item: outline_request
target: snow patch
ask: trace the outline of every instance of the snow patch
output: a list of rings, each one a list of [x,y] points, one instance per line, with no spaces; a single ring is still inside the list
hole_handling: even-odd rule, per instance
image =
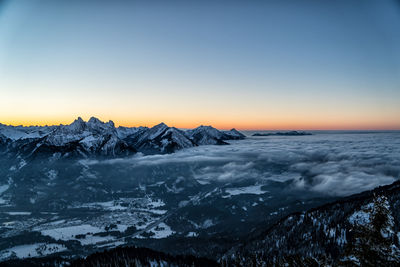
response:
[[[57,240],[62,240],[66,241],[71,240],[75,240],[79,241],[83,245],[93,244],[101,242],[111,241],[116,238],[112,236],[95,236],[92,234],[103,232],[103,229],[87,224],[82,225],[70,226],[58,228],[42,230],[41,233],[42,235],[49,236]],[[78,238],[79,235],[81,235],[81,238]]]
[[[11,257],[15,256],[18,258],[22,258],[39,257],[44,256],[55,253],[60,252],[67,250],[67,249],[64,245],[60,244],[52,243],[46,244],[48,243],[37,243],[35,244],[30,244],[17,246],[10,248],[7,249],[0,252],[0,260],[4,260]]]
[[[198,235],[198,233],[194,232],[187,232],[189,233],[185,236],[188,237],[197,237]]]

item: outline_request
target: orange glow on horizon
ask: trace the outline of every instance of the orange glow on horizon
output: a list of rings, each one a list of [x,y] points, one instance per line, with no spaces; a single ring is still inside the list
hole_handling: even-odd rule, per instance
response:
[[[144,126],[151,127],[163,122],[169,126],[184,129],[190,129],[195,128],[201,125],[209,125],[222,130],[228,130],[234,128],[238,130],[400,130],[400,122],[395,121],[387,122],[383,122],[375,121],[371,123],[349,121],[324,121],[300,119],[286,120],[272,119],[267,122],[256,122],[253,120],[241,121],[233,119],[224,120],[216,118],[208,121],[199,119],[197,120],[184,120],[160,119],[158,120],[153,118],[149,119],[139,119],[135,120],[131,119],[113,119],[106,117],[98,116],[94,116],[105,122],[112,120],[116,126],[135,127]],[[23,119],[19,118],[9,119],[1,119],[0,123],[7,125],[20,126],[34,126],[57,125],[61,124],[66,125],[71,124],[78,116],[72,119],[70,117],[60,118],[45,118],[41,119],[33,118]],[[90,117],[82,116],[83,120],[88,121]]]

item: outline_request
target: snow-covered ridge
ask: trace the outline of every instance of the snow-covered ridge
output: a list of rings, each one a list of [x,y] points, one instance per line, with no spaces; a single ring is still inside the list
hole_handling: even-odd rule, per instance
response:
[[[12,147],[19,154],[23,151],[29,155],[35,155],[42,152],[58,153],[63,156],[78,155],[87,156],[91,154],[112,155],[130,154],[139,151],[145,153],[170,153],[180,149],[201,145],[220,145],[227,144],[225,140],[245,139],[244,135],[234,129],[227,131],[220,131],[210,126],[203,126],[190,130],[181,130],[174,127],[170,127],[163,123],[158,124],[151,128],[143,127],[115,127],[114,121],[103,122],[92,116],[87,122],[79,117],[75,121],[68,125],[48,126],[31,126],[27,127],[19,126],[11,126],[0,124],[0,145],[7,147],[7,144],[11,144],[8,148]]]
[[[0,135],[4,136],[6,138],[13,140],[23,139],[34,138],[38,138],[42,137],[46,135],[57,126],[26,126],[28,127],[22,126],[17,126],[5,125],[0,123]]]

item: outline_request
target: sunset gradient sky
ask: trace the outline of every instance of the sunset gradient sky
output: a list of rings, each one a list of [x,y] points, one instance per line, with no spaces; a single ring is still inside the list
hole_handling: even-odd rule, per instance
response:
[[[103,120],[113,120],[117,125],[132,126],[151,126],[162,121],[171,126],[190,128],[203,124],[212,125],[218,128],[257,129],[400,129],[400,2],[395,0],[297,1],[184,1],[114,1],[54,1],[20,0],[18,1],[0,1],[0,123],[18,125],[70,124],[78,115],[85,119],[95,116]]]

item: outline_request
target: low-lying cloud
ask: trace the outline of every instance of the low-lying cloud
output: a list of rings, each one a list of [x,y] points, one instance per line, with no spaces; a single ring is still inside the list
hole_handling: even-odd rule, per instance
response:
[[[313,191],[325,194],[343,196],[371,189],[377,186],[391,183],[400,177],[400,133],[343,134],[328,134],[322,133],[311,136],[289,137],[251,137],[245,140],[231,142],[229,146],[203,146],[182,150],[172,154],[160,155],[145,155],[139,154],[129,158],[115,159],[102,161],[86,160],[80,162],[86,165],[109,164],[123,164],[126,168],[153,167],[167,168],[172,165],[186,166],[191,171],[190,175],[201,183],[211,183],[215,182],[226,183],[236,182],[245,179],[254,179],[256,183],[261,184],[271,181],[282,182],[289,182],[292,189]]]

